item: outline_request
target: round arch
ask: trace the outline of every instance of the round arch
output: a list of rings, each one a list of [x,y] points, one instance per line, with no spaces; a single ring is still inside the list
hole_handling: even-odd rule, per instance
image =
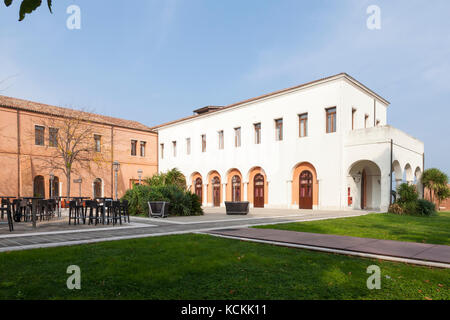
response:
[[[348,187],[349,201],[348,205],[355,209],[379,209],[381,205],[381,169],[376,163],[370,160],[358,160],[349,167],[348,174]]]
[[[312,190],[311,194],[312,198],[312,208],[318,204],[319,187],[317,177],[317,172],[315,168],[311,163],[307,162],[300,162],[295,165],[292,170],[292,195],[291,204],[300,208],[305,206],[300,204],[301,197],[300,196],[300,177],[302,173],[310,172],[312,176],[312,182],[310,187]]]
[[[251,204],[255,205],[255,178],[257,175],[261,175],[263,177],[264,181],[263,188],[264,186],[264,192],[263,190],[264,198],[263,202],[265,206],[268,202],[268,185],[267,176],[263,168],[259,167],[260,166],[255,166],[250,169],[247,174],[248,180],[248,200]]]
[[[413,172],[410,164],[408,162],[405,166],[404,171],[404,182],[407,182],[408,184],[412,184],[414,180]]]
[[[40,197],[44,198],[45,196],[45,185],[44,178],[42,175],[38,175],[37,177],[36,175],[33,181],[33,197]]]
[[[222,201],[222,190],[221,183],[222,183],[220,174],[215,170],[213,170],[208,173],[207,177],[208,181],[207,198],[207,202],[212,204],[214,206],[219,206]]]
[[[103,197],[103,182],[101,178],[96,178],[93,182],[93,199]]]
[[[401,182],[403,178],[403,176],[402,169],[398,160],[394,160],[392,164],[392,174],[393,172],[392,180],[393,190],[396,190],[397,188],[397,184]]]
[[[190,191],[195,194],[200,198],[200,203],[203,203],[203,179],[200,173],[199,172],[195,172],[191,174],[190,179]]]
[[[226,197],[226,201],[243,201],[244,199],[243,194],[244,196],[243,178],[241,173],[240,170],[236,169],[237,168],[233,168],[229,170],[228,170],[226,176],[227,174]]]

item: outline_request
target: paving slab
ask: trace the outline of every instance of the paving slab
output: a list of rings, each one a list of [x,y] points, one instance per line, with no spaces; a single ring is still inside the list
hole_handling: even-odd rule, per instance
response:
[[[209,234],[239,238],[259,240],[321,248],[344,250],[348,252],[356,252],[381,256],[386,256],[416,260],[435,262],[449,264],[450,262],[450,246],[388,240],[333,235],[270,229],[242,228],[243,229],[220,230],[216,230],[208,232]]]

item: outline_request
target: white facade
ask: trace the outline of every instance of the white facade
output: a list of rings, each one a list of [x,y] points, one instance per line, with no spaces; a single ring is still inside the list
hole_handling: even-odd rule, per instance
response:
[[[239,200],[248,200],[253,204],[263,198],[264,207],[296,208],[308,206],[310,200],[314,209],[340,209],[363,208],[386,211],[389,204],[391,185],[391,160],[397,180],[405,179],[413,184],[423,170],[424,146],[422,142],[398,130],[387,125],[387,115],[388,102],[346,74],[334,76],[204,113],[157,127],[159,138],[159,172],[177,168],[184,174],[192,191],[196,192],[195,179],[201,178],[202,188],[197,187],[204,205],[211,206],[232,200],[233,190],[231,176],[238,175],[240,179]],[[327,108],[336,107],[336,131],[327,133]],[[307,113],[307,136],[301,138],[299,115]],[[258,195],[254,174],[260,174],[264,177],[263,193]],[[282,140],[276,140],[276,119],[282,119]],[[261,141],[257,145],[254,130],[257,123],[261,124]],[[300,180],[300,173],[310,171],[313,178]],[[236,146],[235,128],[240,128],[240,146]],[[202,152],[202,135],[206,135],[206,150]],[[219,131],[223,131],[223,145],[219,140]],[[212,179],[217,176],[215,190]],[[391,156],[391,139],[392,143],[392,161]],[[220,187],[216,184],[220,179]]]

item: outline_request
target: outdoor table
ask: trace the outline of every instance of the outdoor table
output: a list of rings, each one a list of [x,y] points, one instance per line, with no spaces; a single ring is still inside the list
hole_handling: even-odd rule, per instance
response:
[[[101,207],[102,223],[102,224],[106,224],[105,223],[106,208],[105,203],[107,201],[113,201],[113,199],[109,197],[98,197],[94,199],[97,200],[99,200],[99,206]]]
[[[23,199],[27,200],[31,200],[32,214],[32,224],[33,228],[36,228],[36,216],[37,206],[38,200],[43,200],[43,197],[23,197]]]

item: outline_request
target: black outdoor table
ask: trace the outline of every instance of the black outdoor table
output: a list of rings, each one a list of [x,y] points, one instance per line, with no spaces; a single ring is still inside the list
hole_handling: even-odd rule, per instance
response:
[[[32,216],[32,224],[33,228],[36,228],[36,218],[37,202],[38,200],[42,200],[45,198],[41,197],[23,197],[23,199],[27,200],[31,200]]]
[[[102,223],[102,224],[106,224],[105,223],[106,208],[105,203],[107,201],[113,201],[113,199],[109,197],[98,197],[94,199],[100,201],[99,206],[101,207]]]

